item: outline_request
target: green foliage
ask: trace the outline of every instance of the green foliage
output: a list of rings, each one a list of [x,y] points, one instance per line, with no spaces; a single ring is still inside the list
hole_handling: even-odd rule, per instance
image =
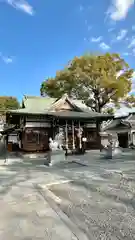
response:
[[[0,96],[0,110],[15,109],[19,108],[19,103],[17,99],[18,98],[5,96]]]
[[[115,111],[114,112],[114,108],[109,107],[111,108],[107,108],[102,112],[107,113],[113,115]]]
[[[131,107],[135,107],[135,96],[133,95],[129,95],[125,100],[128,106]]]
[[[87,105],[91,107],[94,111],[101,112],[105,105],[111,101],[117,104],[118,100],[124,98],[131,90],[132,81],[133,69],[130,69],[128,65],[118,54],[113,54],[107,53],[103,55],[92,55],[88,54],[80,57],[76,57],[70,62],[69,62],[68,66],[61,71],[57,72],[55,78],[50,78],[42,83],[40,91],[43,96],[46,94],[51,97],[55,97],[59,98],[65,93],[74,98],[78,99],[82,99]]]

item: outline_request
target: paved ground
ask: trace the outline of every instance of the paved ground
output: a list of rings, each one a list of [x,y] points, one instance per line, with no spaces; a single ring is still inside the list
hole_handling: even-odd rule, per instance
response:
[[[18,240],[22,239],[26,240],[35,239],[82,239],[92,239],[105,240],[124,239],[126,240],[135,239],[135,152],[124,152],[122,157],[108,161],[99,158],[99,153],[95,152],[91,152],[84,156],[72,158],[77,163],[59,164],[50,168],[41,166],[42,160],[37,161],[33,160],[30,161],[26,160],[21,163],[17,162],[4,167],[0,165],[0,204],[1,208],[0,217],[0,240],[11,239]]]

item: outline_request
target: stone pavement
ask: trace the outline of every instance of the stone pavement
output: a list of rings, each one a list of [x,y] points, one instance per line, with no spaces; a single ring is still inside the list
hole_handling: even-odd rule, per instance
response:
[[[46,182],[50,182],[56,177],[42,171],[38,170],[35,171],[22,168],[23,167],[11,168],[7,166],[0,169],[0,177],[1,181],[0,192],[0,205],[1,209],[0,214],[0,240],[13,240],[28,240],[32,239],[34,240],[38,239],[61,240],[74,240],[78,239],[69,227],[63,221],[60,216],[50,205],[36,187],[35,183]],[[57,176],[55,181],[59,179]]]
[[[50,168],[42,166],[42,161],[38,160],[27,160],[19,163],[19,161],[7,166],[0,166],[0,202],[1,206],[0,219],[0,240],[11,239],[28,239],[79,239],[83,240],[87,239],[94,240],[131,240],[135,239],[135,151],[126,152],[118,159],[107,160],[99,158],[99,152],[93,151],[83,156],[79,156],[69,157],[70,163],[60,164]]]

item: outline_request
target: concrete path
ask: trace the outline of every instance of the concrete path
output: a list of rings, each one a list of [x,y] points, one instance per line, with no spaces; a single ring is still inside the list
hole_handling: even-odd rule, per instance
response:
[[[34,240],[39,239],[50,240],[70,240],[70,239],[74,240],[78,239],[69,227],[65,223],[54,209],[50,205],[37,188],[35,184],[42,182],[47,183],[54,181],[54,177],[57,182],[59,178],[52,175],[39,170],[26,169],[19,167],[10,168],[10,166],[0,167],[0,209],[1,207],[0,216],[0,240],[28,240],[32,239]]]
[[[19,163],[19,159],[14,163],[4,166],[0,165],[0,204],[1,208],[0,215],[0,240],[11,239],[16,240],[25,239],[23,240],[38,239],[53,239],[68,240],[72,239],[87,240],[131,240],[135,239],[135,151],[124,152],[120,159],[105,160],[99,158],[99,153],[94,151],[82,156],[72,157],[72,161],[77,161],[72,163],[69,157],[70,163],[60,164],[51,168],[44,167],[41,160],[26,160]]]

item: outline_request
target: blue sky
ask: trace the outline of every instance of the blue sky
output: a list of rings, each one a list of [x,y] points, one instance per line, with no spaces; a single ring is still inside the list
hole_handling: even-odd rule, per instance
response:
[[[25,1],[21,0],[0,0],[0,81],[1,79],[0,95],[8,95],[17,96],[21,101],[23,94],[34,95],[39,95],[39,91],[41,82],[48,77],[54,76],[56,71],[63,68],[74,56],[80,55],[86,52],[103,52],[108,51],[120,53],[123,58],[129,63],[130,67],[134,68],[135,58],[135,9],[134,0],[93,0],[67,0],[69,1],[60,0],[56,1],[52,0],[29,0]]]

